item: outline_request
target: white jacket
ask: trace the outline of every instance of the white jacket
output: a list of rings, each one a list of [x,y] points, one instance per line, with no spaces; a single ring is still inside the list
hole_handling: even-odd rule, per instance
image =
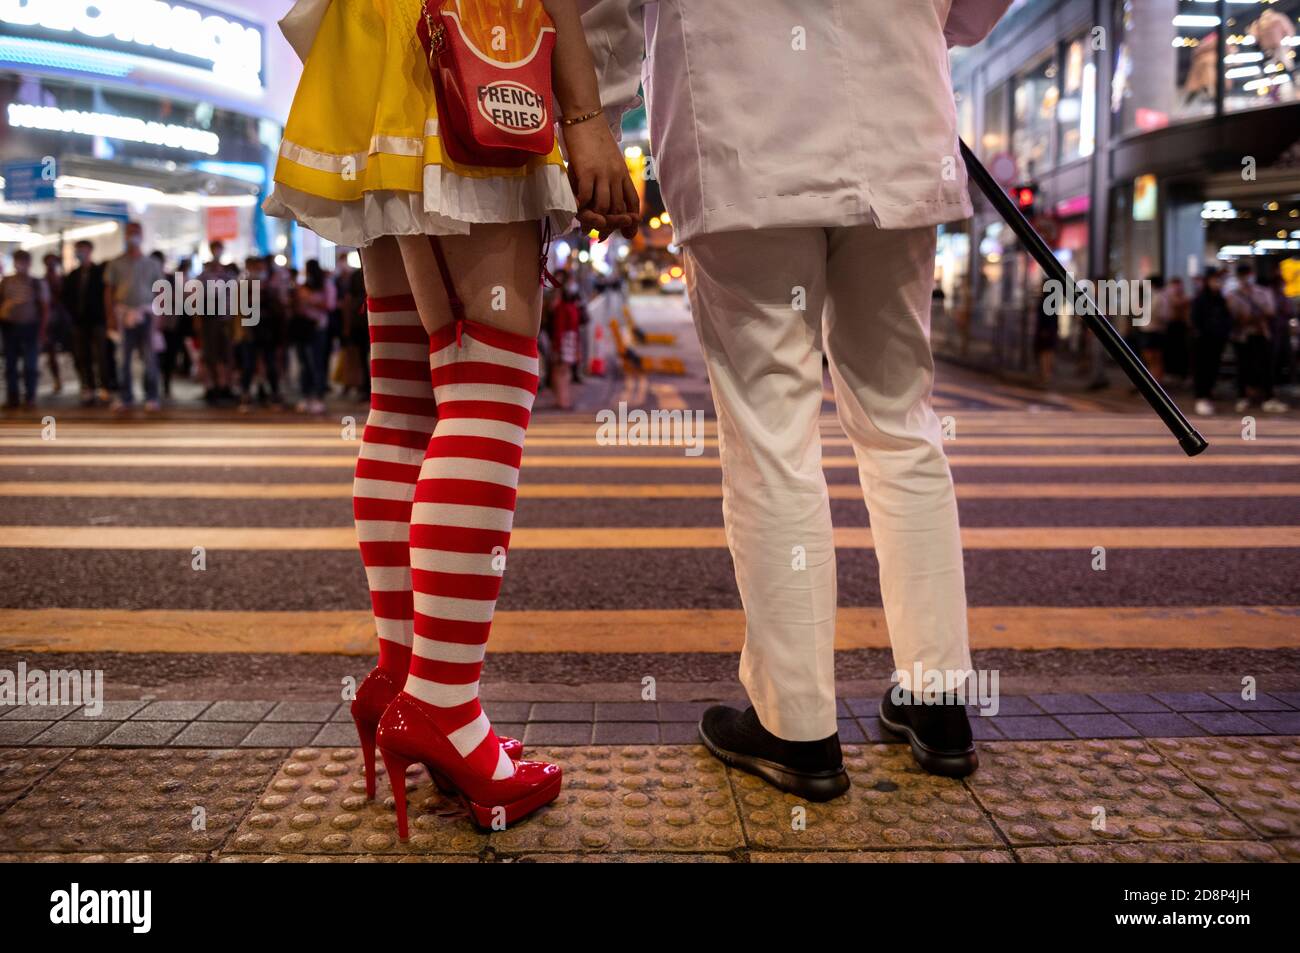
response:
[[[786,226],[875,224],[890,229],[931,225],[972,215],[965,169],[959,155],[947,47],[977,43],[987,35],[1012,0],[580,0],[588,43],[595,58],[603,103],[612,124],[637,103],[637,82],[644,82],[655,173],[679,243],[704,233]]]

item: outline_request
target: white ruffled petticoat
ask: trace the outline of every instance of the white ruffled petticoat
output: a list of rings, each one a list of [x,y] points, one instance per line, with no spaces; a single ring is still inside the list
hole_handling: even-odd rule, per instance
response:
[[[567,176],[560,166],[549,163],[522,177],[464,177],[433,163],[424,167],[424,194],[386,190],[368,192],[359,200],[344,202],[312,195],[278,183],[262,206],[268,216],[295,220],[336,245],[363,248],[381,236],[418,234],[467,235],[472,224],[550,219],[552,234],[560,235],[571,229],[577,206]]]

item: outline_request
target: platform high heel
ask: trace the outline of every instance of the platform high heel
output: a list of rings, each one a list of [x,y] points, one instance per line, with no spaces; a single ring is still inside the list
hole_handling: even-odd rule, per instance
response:
[[[474,824],[485,830],[501,830],[554,800],[561,790],[562,770],[558,765],[533,761],[516,761],[514,774],[509,778],[493,780],[470,771],[464,758],[422,709],[422,703],[402,691],[385,710],[376,732],[376,743],[384,762],[393,792],[399,839],[406,840],[409,834],[406,788],[406,771],[412,763],[424,764],[439,787],[456,794],[465,806]]]
[[[406,677],[397,675],[387,670],[376,667],[371,671],[358,688],[350,707],[350,712],[357,729],[365,770],[366,796],[368,800],[375,799],[376,781],[375,740],[377,727],[384,711],[401,690]],[[519,760],[523,754],[522,741],[504,736],[499,736],[502,747],[512,760]]]

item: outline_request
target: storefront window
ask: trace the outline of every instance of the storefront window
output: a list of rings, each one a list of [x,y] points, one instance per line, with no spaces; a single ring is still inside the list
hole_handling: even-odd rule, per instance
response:
[[[1225,36],[1224,73],[1224,111],[1237,111],[1293,102],[1300,96],[1297,90],[1296,62],[1300,49],[1300,38],[1297,34],[1297,22],[1300,18],[1300,0],[1275,0],[1268,2],[1253,0],[1236,0],[1229,4]]]
[[[968,144],[973,143],[975,130],[974,102],[968,91],[962,90],[956,90],[954,96],[957,108],[958,134]]]
[[[1013,149],[1021,180],[1031,180],[1054,165],[1051,152],[1053,131],[1058,105],[1057,67],[1054,55],[1048,53],[1032,67],[1016,76],[1014,96],[1014,118]]]
[[[937,241],[935,267],[935,286],[932,295],[931,334],[964,355],[969,351],[972,303],[970,299],[971,282],[970,269],[971,251],[970,220],[940,226]]]
[[[257,208],[279,140],[279,126],[267,120],[202,103],[187,102],[137,89],[130,90],[0,71],[1,159],[18,163],[46,156],[57,157],[56,198],[34,209],[16,201],[0,201],[0,219],[18,221],[31,230],[24,243],[35,251],[71,249],[71,242],[81,236],[95,243],[97,255],[114,254],[120,249],[121,225],[128,217],[143,223],[151,249],[161,251],[174,261],[189,256],[219,238],[231,257],[243,256],[266,244],[270,232],[261,225]]]
[[[984,116],[984,130],[981,142],[982,158],[986,161],[1009,150],[1008,105],[1008,84],[1003,83],[988,92],[985,97]]]
[[[1201,0],[1116,0],[1116,21],[1120,29],[1111,92],[1111,107],[1117,133],[1146,132],[1214,113],[1215,108],[1219,19],[1218,4]]]
[[[1092,155],[1095,146],[1096,98],[1096,69],[1088,36],[1084,35],[1066,44],[1061,68],[1060,87],[1061,93],[1056,112],[1061,163]]]
[[[1143,175],[1114,189],[1111,196],[1110,277],[1118,279],[1143,279],[1161,271],[1160,234],[1158,224],[1158,196],[1159,184],[1153,176]]]
[[[949,308],[959,303],[969,307],[969,301],[962,301],[969,288],[970,245],[971,241],[969,220],[941,225],[937,242],[936,259],[936,285]]]

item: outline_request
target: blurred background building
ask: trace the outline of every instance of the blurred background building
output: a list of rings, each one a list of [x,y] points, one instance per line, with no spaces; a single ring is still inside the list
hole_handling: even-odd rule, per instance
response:
[[[220,240],[234,258],[259,251],[322,258],[316,239],[262,216],[258,207],[268,184],[298,72],[298,61],[274,24],[287,5],[259,0],[223,0],[219,3],[159,0],[0,0],[0,175],[5,179],[0,214],[0,249],[27,248],[37,261],[52,251],[70,261],[72,242],[86,237],[95,243],[97,261],[122,251],[122,225],[129,217],[143,222],[150,247],[172,260],[207,258],[209,242]]]
[[[962,136],[1006,186],[1077,278],[1143,279],[1157,274],[1185,279],[1190,286],[1207,265],[1252,261],[1263,275],[1281,270],[1292,298],[1300,295],[1300,104],[1295,84],[1300,0],[1019,0],[985,43],[975,49],[954,51],[951,66]],[[935,337],[938,351],[1004,370],[1030,367],[1041,274],[991,208],[979,202],[974,220],[944,227],[936,269],[943,300],[936,298]],[[1080,329],[1073,315],[1063,314],[1059,330],[1062,344],[1077,349]]]
[[[990,38],[974,50],[953,50],[951,65],[961,135],[1008,188],[1076,277],[1140,279],[1159,274],[1191,280],[1209,265],[1251,260],[1263,275],[1281,271],[1290,297],[1300,296],[1300,113],[1295,76],[1300,0],[1018,0]],[[52,251],[70,267],[74,240],[91,239],[98,262],[120,254],[125,220],[142,220],[149,249],[196,272],[220,240],[226,262],[266,253],[284,267],[300,268],[314,258],[328,271],[357,255],[260,212],[300,67],[276,25],[289,0],[0,0],[0,261],[23,247],[39,262]],[[943,227],[936,264],[935,348],[941,354],[1002,371],[1031,371],[1042,275],[992,209],[980,201],[973,220]],[[628,289],[679,293],[685,288],[671,221],[659,196],[643,109],[625,117],[622,145],[646,211],[639,236],[599,244],[573,233],[553,243],[550,263],[580,285],[584,296],[612,281]],[[1060,350],[1084,352],[1079,322],[1069,313],[1059,315]]]

